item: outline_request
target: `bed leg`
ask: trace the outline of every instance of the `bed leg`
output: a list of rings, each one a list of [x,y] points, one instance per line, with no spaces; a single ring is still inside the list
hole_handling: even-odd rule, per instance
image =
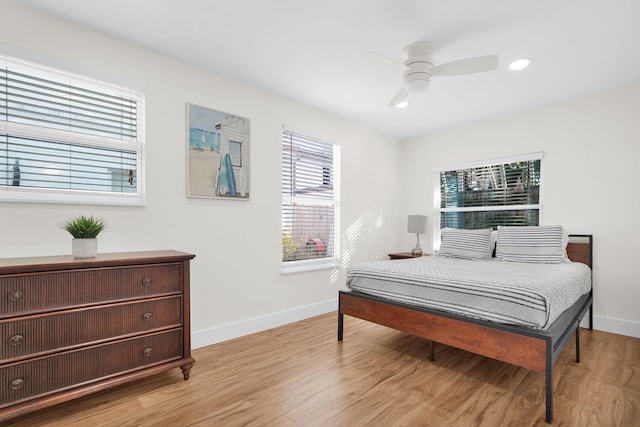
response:
[[[343,339],[343,313],[338,312],[338,335],[337,337],[338,341],[342,341]]]
[[[430,351],[429,360],[433,362],[434,360],[435,362],[435,341],[431,341]]]
[[[578,327],[576,329],[575,335],[576,355],[576,363],[580,363],[580,329],[579,324]]]
[[[553,359],[551,349],[551,343],[547,341],[546,373],[545,375],[546,399],[546,422],[551,425],[553,421],[553,383],[552,379],[553,373]]]

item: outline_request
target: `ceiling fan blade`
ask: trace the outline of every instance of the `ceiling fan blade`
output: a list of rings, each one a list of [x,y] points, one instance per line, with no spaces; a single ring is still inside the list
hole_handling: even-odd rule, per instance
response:
[[[398,104],[404,101],[408,98],[408,93],[404,87],[401,87],[398,91],[393,97],[389,103],[388,107],[394,107]]]
[[[477,73],[495,70],[498,65],[499,59],[498,55],[486,55],[488,56],[473,57],[454,61],[433,67],[431,71],[432,76],[452,76]]]
[[[402,62],[384,55],[380,54],[376,52],[365,52],[360,55],[371,59],[384,64],[388,66],[392,66],[401,71],[404,71],[409,68]]]

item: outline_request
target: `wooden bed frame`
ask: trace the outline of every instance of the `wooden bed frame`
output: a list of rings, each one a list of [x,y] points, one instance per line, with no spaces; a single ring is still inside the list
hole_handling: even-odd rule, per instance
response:
[[[436,342],[452,346],[501,361],[546,374],[546,423],[553,423],[552,375],[555,362],[571,337],[575,332],[576,346],[576,362],[580,363],[579,323],[589,310],[589,328],[593,330],[593,285],[591,292],[581,298],[561,315],[549,328],[542,330],[519,326],[501,324],[469,318],[436,310],[399,303],[358,292],[339,291],[338,330],[338,341],[343,341],[343,315],[347,315],[389,327]],[[567,250],[568,257],[575,262],[581,262],[593,269],[592,256],[592,235],[571,235]],[[433,346],[430,357],[433,361]]]

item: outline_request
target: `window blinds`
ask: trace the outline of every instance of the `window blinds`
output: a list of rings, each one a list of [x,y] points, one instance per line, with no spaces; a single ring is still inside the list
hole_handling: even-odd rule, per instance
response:
[[[494,227],[498,225],[539,225],[541,174],[540,176],[541,159],[539,155],[534,158],[510,162],[440,171],[440,227],[464,228],[471,229]]]
[[[142,176],[144,135],[144,98],[141,93],[13,58],[0,58],[0,172],[0,186],[11,192],[29,191],[33,194],[42,194],[48,191],[66,191],[68,198],[79,192],[90,192],[94,194],[118,194],[141,198],[143,194]]]
[[[339,205],[339,147],[321,140],[284,129],[282,136],[282,218],[283,262],[296,261],[323,258],[332,258],[337,255],[335,239]]]

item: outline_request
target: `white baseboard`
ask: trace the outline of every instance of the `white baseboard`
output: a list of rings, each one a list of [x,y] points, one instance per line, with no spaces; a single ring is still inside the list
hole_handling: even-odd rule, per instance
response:
[[[273,328],[337,310],[338,306],[337,298],[326,301],[292,309],[263,316],[223,325],[212,328],[196,331],[192,331],[192,349],[195,349]]]
[[[640,338],[640,323],[624,320],[599,316],[594,316],[594,329],[602,331],[638,338]]]

